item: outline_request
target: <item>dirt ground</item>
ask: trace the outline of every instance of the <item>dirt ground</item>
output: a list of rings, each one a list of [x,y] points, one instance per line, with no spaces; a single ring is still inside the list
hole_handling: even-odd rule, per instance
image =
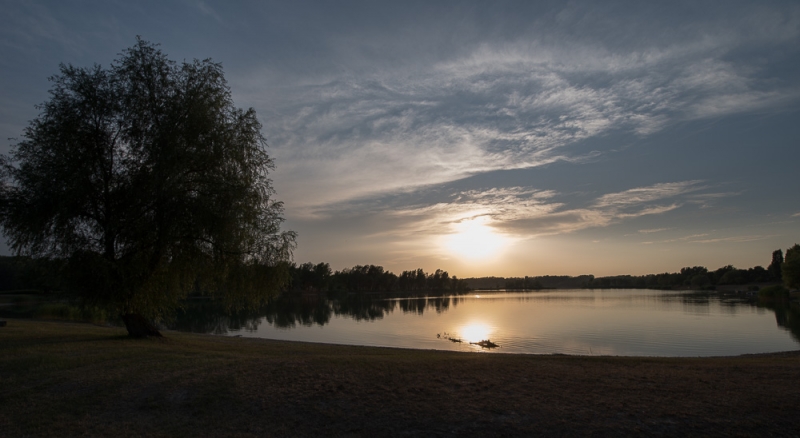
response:
[[[800,352],[720,358],[654,358],[550,356],[463,353],[326,345],[197,335],[169,332],[164,340],[131,340],[121,330],[87,325],[13,320],[0,329],[0,436],[574,436],[684,436],[799,436],[800,428]]]

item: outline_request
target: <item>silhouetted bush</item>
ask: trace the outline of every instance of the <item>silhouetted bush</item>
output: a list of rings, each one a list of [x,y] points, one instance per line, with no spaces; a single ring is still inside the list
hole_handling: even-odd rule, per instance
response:
[[[779,299],[783,299],[788,300],[790,297],[789,290],[780,285],[771,286],[765,287],[759,290],[758,294],[759,298]]]

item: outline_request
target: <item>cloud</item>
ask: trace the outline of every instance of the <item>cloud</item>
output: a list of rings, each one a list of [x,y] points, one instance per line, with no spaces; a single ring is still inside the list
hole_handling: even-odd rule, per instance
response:
[[[208,16],[216,21],[220,24],[225,24],[225,22],[222,18],[216,11],[216,10],[211,7],[203,0],[193,1],[193,5],[204,15]]]
[[[699,234],[695,234],[671,239],[667,239],[659,241],[652,241],[640,242],[643,244],[652,245],[650,244],[662,243],[660,244],[666,243],[683,242],[704,237],[710,235],[707,233],[701,233]]]
[[[541,23],[544,30],[525,32],[505,39],[479,35],[448,51],[446,45],[420,46],[417,58],[396,41],[387,43],[387,55],[376,55],[373,46],[386,37],[380,33],[362,45],[350,37],[331,38],[330,51],[353,65],[370,65],[362,70],[343,68],[296,79],[295,85],[276,92],[275,116],[264,124],[279,164],[276,178],[285,184],[280,190],[303,207],[383,193],[414,190],[490,171],[536,167],[560,161],[588,161],[608,151],[596,150],[589,155],[571,148],[585,140],[620,133],[636,136],[648,136],[676,123],[750,111],[781,108],[800,99],[800,87],[775,79],[764,67],[735,55],[744,47],[769,47],[796,42],[800,33],[798,8],[777,12],[767,7],[733,11],[730,20],[680,23],[673,37],[654,40],[642,29],[608,16],[627,35],[623,44],[591,29],[569,35],[581,13],[568,7],[556,24]],[[424,27],[422,34],[434,38],[433,30]],[[644,193],[625,193],[618,196],[648,196]],[[670,190],[668,185],[649,190]],[[444,22],[442,33],[452,24]],[[382,62],[393,68],[379,68]],[[428,51],[438,49],[438,57]],[[398,62],[392,55],[409,62]]]
[[[314,211],[315,219],[323,222],[356,210],[361,218],[370,217],[370,222],[386,224],[369,234],[371,238],[376,238],[407,242],[447,235],[454,232],[463,221],[477,221],[510,239],[522,239],[538,236],[570,233],[584,229],[602,227],[648,215],[660,215],[681,207],[687,194],[703,189],[702,181],[670,182],[602,195],[582,206],[571,205],[559,192],[519,186],[439,193],[431,201],[431,189],[424,189],[397,199],[385,198],[373,198],[341,204],[337,203]],[[659,232],[667,229],[655,229],[642,232]]]
[[[731,236],[718,238],[697,240],[692,240],[689,242],[694,243],[709,244],[714,243],[731,242],[738,243],[745,242],[749,242],[768,239],[778,235],[748,235],[746,236]]]
[[[701,234],[696,234],[685,236],[682,237],[677,239],[678,240],[686,241],[689,240],[696,239],[696,238],[708,236],[708,233],[699,233]]]
[[[19,54],[30,56],[30,52],[41,53],[43,44],[54,44],[62,47],[68,52],[72,54],[85,52],[86,40],[80,34],[72,29],[59,17],[54,14],[53,8],[31,2],[25,2],[18,4],[4,4],[4,17],[0,33],[4,37],[0,39],[0,47],[4,46]]]
[[[649,245],[654,244],[677,243],[700,244],[709,244],[724,243],[728,242],[733,243],[741,243],[757,241],[769,239],[780,235],[749,235],[729,236],[709,238],[708,239],[709,233],[700,233],[676,238],[657,241],[652,241],[640,242],[643,244]]]
[[[582,208],[569,208],[567,204],[550,201],[556,194],[552,192],[541,192],[546,195],[520,203],[519,209],[504,199],[502,203],[494,204],[500,206],[497,213],[490,216],[496,221],[496,227],[503,231],[528,237],[540,235],[568,233],[588,228],[603,227],[622,221],[648,215],[659,215],[679,208],[682,204],[673,200],[685,194],[702,189],[701,181],[682,181],[684,182],[665,183],[631,189],[621,192],[606,194],[601,196]],[[662,203],[671,198],[674,202]]]
[[[653,233],[657,233],[669,230],[672,228],[657,228],[655,229],[646,229],[638,230],[639,233],[648,234]]]
[[[708,193],[692,194],[687,196],[687,202],[692,204],[697,205],[701,208],[710,208],[714,206],[716,202],[722,199],[741,195],[743,192],[719,192],[715,193]]]
[[[622,192],[609,194],[601,196],[595,203],[598,207],[624,207],[630,205],[636,205],[656,200],[675,196],[704,188],[697,185],[703,181],[682,181],[684,182],[664,183],[658,184],[646,187],[633,188]]]

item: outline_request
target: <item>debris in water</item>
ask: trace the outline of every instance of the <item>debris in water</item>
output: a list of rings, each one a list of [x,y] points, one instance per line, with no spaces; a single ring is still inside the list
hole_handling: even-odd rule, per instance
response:
[[[472,342],[469,344],[474,345],[479,345],[480,347],[490,349],[499,347],[499,345],[487,339],[488,340],[484,340],[477,342]]]
[[[437,338],[448,340],[455,343],[462,343],[463,341],[462,339],[453,337],[451,335],[446,332],[445,332],[441,334],[437,334]]]

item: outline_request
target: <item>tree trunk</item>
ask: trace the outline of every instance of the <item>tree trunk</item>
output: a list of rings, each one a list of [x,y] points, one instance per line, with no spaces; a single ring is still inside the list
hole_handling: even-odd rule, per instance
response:
[[[131,313],[122,315],[122,319],[130,336],[139,338],[148,337],[162,337],[158,329],[142,316],[138,314],[129,314]]]

